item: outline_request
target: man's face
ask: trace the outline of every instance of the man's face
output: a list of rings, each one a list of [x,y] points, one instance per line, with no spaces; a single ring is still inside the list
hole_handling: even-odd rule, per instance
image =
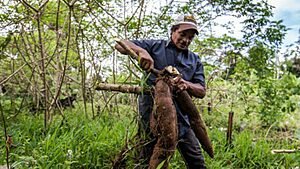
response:
[[[181,50],[185,50],[188,49],[189,46],[195,36],[196,32],[195,30],[191,29],[186,30],[182,31],[178,31],[181,29],[178,29],[172,33],[172,37],[171,37],[173,42],[177,48]]]

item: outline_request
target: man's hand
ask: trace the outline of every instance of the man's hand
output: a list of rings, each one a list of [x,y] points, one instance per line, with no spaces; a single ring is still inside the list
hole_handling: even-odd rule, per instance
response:
[[[184,90],[185,90],[191,95],[199,98],[203,98],[206,94],[206,90],[204,86],[203,86],[199,83],[193,83],[185,80],[179,76],[175,78],[174,79],[174,85],[177,87],[177,91],[175,92],[180,92]]]
[[[142,69],[148,71],[146,72],[150,72],[151,68],[152,70],[154,66],[154,62],[152,58],[147,51],[143,50],[140,50],[138,53],[139,57],[139,61],[138,59],[139,64]]]
[[[177,91],[175,92],[180,92],[184,90],[187,90],[189,86],[188,85],[187,81],[186,81],[182,78],[179,76],[178,76],[174,78],[174,83],[177,88]]]

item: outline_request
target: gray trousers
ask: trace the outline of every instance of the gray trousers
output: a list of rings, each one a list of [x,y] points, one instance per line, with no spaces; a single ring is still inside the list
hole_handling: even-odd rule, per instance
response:
[[[192,129],[190,129],[179,141],[177,147],[183,158],[188,169],[204,169],[206,168],[204,160],[204,158],[201,151],[200,144],[194,133]]]

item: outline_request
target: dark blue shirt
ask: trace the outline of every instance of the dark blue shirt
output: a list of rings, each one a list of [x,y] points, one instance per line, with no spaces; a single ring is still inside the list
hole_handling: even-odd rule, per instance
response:
[[[170,65],[177,68],[177,69],[181,74],[183,79],[190,82],[194,83],[198,83],[205,87],[205,79],[204,75],[203,66],[198,56],[194,53],[188,50],[182,51],[178,51],[173,43],[169,41],[161,40],[134,40],[132,42],[144,49],[150,54],[154,61],[154,68],[161,70],[166,67]],[[153,105],[153,100],[152,96],[148,95],[139,95],[139,111],[141,115],[143,122],[148,125]],[[190,127],[188,120],[187,114],[181,111],[175,101],[174,103],[176,108],[178,120],[179,132],[179,137],[183,136]],[[154,85],[156,77],[152,73],[147,80],[147,85]]]

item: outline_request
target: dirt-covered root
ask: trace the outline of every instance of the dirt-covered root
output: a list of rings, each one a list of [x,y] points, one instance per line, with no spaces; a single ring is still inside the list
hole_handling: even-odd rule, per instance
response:
[[[166,79],[162,78],[158,78],[156,83],[155,90],[155,102],[154,107],[151,118],[150,123],[151,130],[157,138],[157,142],[154,148],[153,153],[151,157],[149,165],[149,169],[156,169],[160,163],[164,162],[164,167],[167,168],[169,160],[175,151],[177,143],[178,135],[178,129],[177,122],[176,109],[173,102],[171,90],[169,86],[166,82]]]
[[[187,114],[189,118],[190,125],[203,148],[208,154],[212,159],[214,156],[213,147],[206,130],[206,126],[203,120],[202,119],[200,114],[189,95],[186,91],[183,91],[179,93],[175,99],[179,106],[182,112]]]
[[[172,156],[174,153],[176,148],[176,144],[172,145],[164,145],[164,142],[167,140],[164,138],[159,138],[157,142],[157,143],[154,148],[153,153],[150,160],[149,167],[148,169],[156,169],[160,164],[163,165],[161,168],[166,169],[168,168],[169,161]],[[164,164],[161,164],[162,163]]]

